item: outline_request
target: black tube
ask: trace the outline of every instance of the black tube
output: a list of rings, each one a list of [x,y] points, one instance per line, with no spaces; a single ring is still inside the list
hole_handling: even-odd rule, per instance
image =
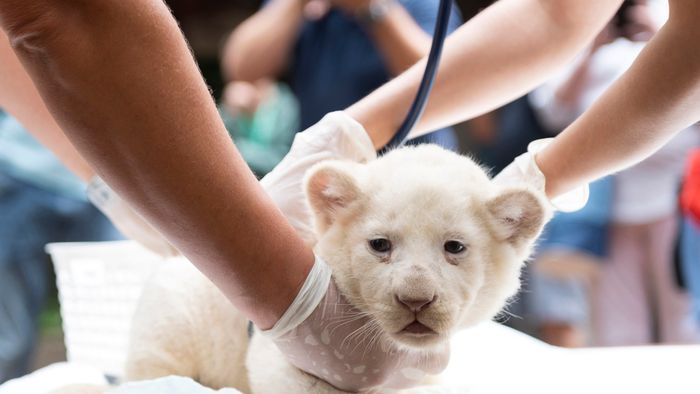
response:
[[[452,0],[441,0],[439,6],[437,19],[432,41],[432,46],[427,61],[423,77],[412,105],[405,119],[397,132],[387,145],[380,150],[380,154],[404,144],[409,134],[422,114],[427,103],[427,99],[432,88],[438,68],[441,55],[448,29]]]

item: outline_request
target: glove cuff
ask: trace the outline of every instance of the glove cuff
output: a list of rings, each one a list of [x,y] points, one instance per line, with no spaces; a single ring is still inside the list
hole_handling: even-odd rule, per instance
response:
[[[272,339],[279,338],[295,328],[300,324],[305,321],[318,306],[321,302],[327,291],[330,283],[332,272],[330,268],[323,260],[316,256],[315,262],[302,287],[293,301],[283,315],[272,328],[260,332]]]
[[[546,180],[544,175],[537,164],[535,159],[537,154],[548,146],[553,140],[553,138],[545,138],[532,141],[528,146],[528,152],[516,159],[516,162],[521,161],[517,164],[522,166],[527,165],[527,170],[524,172],[528,178],[533,177],[536,181],[536,187],[543,191],[545,190]],[[565,212],[571,212],[579,210],[585,206],[589,197],[589,186],[586,184],[575,189],[549,200],[555,210]]]

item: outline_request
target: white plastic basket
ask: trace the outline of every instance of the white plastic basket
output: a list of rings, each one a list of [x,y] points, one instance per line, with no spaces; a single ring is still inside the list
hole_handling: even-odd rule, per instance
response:
[[[103,371],[107,376],[119,377],[123,376],[131,319],[145,282],[151,274],[164,260],[133,241],[116,241],[112,242],[78,243],[55,243],[47,245],[46,250],[52,257],[56,273],[61,313],[68,361],[96,367]]]

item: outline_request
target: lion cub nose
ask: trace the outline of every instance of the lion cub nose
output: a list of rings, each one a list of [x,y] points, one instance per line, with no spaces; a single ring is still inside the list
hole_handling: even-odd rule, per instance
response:
[[[407,308],[411,311],[415,313],[419,312],[424,309],[428,307],[437,299],[437,295],[433,295],[432,297],[426,297],[414,298],[409,296],[399,295],[395,295],[396,300]]]

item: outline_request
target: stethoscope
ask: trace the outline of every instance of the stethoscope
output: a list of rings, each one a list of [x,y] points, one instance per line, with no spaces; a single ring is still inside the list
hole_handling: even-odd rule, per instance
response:
[[[424,73],[415,98],[406,117],[397,132],[389,142],[379,153],[384,153],[389,150],[400,146],[405,143],[410,132],[423,113],[436,76],[445,40],[447,33],[452,3],[452,0],[440,0],[436,24],[433,36],[431,48],[428,57]]]

